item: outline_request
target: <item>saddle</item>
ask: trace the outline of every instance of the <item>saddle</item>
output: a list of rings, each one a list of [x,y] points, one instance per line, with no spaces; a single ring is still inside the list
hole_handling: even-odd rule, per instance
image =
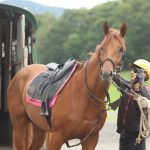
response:
[[[57,82],[59,80],[69,72],[74,65],[74,64],[76,60],[72,58],[70,59],[63,64],[58,64],[54,62],[52,63],[50,63],[45,66],[49,67],[47,68],[52,71],[53,77],[53,83]]]
[[[53,97],[54,97],[58,90],[60,91],[60,87],[62,89],[64,86],[64,82],[70,79],[68,79],[70,74],[72,70],[75,65],[76,60],[71,58],[63,64],[52,63],[45,65],[47,66],[47,70],[44,72],[43,72],[33,79],[33,80],[29,86],[27,92],[28,96],[32,98],[32,99],[36,99],[42,101],[41,111],[40,115],[44,115],[46,116],[50,115],[49,103],[50,103]]]

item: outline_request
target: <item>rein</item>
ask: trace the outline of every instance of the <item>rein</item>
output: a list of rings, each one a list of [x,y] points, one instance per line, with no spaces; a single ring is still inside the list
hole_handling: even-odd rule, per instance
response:
[[[91,98],[92,102],[94,102],[95,105],[99,106],[100,103],[105,103],[105,105],[108,101],[110,105],[110,97],[108,92],[104,87],[103,89],[106,95],[107,99],[106,101],[102,99],[101,99],[92,93],[89,89],[87,82],[87,68],[89,61],[87,61],[86,63],[85,61],[84,68],[84,81],[86,89],[88,94],[92,99]],[[93,127],[91,129],[83,139],[82,141],[77,144],[71,145],[70,146],[68,141],[66,142],[66,146],[69,148],[77,146],[81,144],[86,141],[89,136],[91,136],[91,135],[96,129],[100,120],[101,120],[101,113],[105,112],[106,111],[108,110],[102,110],[99,114],[97,118],[95,120]],[[115,66],[114,62],[109,58],[107,58],[102,62],[101,60],[100,65],[100,72],[102,72],[102,70],[101,69],[106,61],[110,61],[112,63],[114,70],[114,72],[117,72],[121,70],[123,66],[123,62],[121,65],[122,66]],[[124,58],[123,56],[122,59],[122,63],[124,59]],[[102,85],[103,87],[103,84]]]
[[[97,118],[97,120],[96,118],[94,124],[92,128],[88,133],[83,139],[84,140],[80,140],[82,141],[77,144],[72,145],[70,146],[68,141],[66,142],[66,146],[69,148],[77,146],[85,142],[90,135],[96,130],[98,124],[101,119],[101,114],[100,112]],[[102,110],[103,113],[105,110]]]
[[[102,103],[106,103],[109,102],[110,104],[110,98],[109,94],[106,90],[105,88],[104,91],[106,95],[108,100],[106,101],[103,100],[99,98],[90,91],[87,84],[87,68],[88,62],[89,61],[85,62],[84,69],[84,78],[85,86],[89,95],[91,95],[89,96],[93,98],[91,99],[93,103],[94,102],[97,106],[98,105],[102,102]],[[79,145],[86,141],[89,136],[91,136],[92,133],[96,130],[97,126],[101,119],[101,113],[105,112],[107,110],[102,110],[99,114],[97,118],[96,118],[92,128],[91,129],[83,139],[82,141],[77,144],[72,145],[70,146],[68,141],[66,142],[66,146],[70,148],[70,147],[74,147]]]
[[[91,100],[97,105],[99,105],[102,101],[102,103],[106,103],[109,102],[110,104],[110,98],[109,93],[105,90],[107,89],[103,88],[107,98],[107,100],[105,101],[102,99],[101,99],[95,95],[90,91],[88,86],[87,83],[87,69],[88,61],[87,61],[84,66],[84,80],[86,89],[88,93],[92,99]]]

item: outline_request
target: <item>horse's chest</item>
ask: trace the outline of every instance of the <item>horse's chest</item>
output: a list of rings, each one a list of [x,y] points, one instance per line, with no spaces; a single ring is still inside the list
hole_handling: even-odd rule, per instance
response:
[[[87,118],[83,119],[81,123],[78,128],[79,129],[79,133],[86,135],[87,134],[92,131],[95,132],[95,131],[99,131],[103,126],[106,119],[106,114],[107,116],[106,112],[103,112],[101,113],[96,117],[92,119]]]

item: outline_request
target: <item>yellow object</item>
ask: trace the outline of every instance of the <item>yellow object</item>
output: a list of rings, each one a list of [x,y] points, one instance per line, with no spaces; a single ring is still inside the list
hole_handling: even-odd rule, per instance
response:
[[[134,64],[140,67],[146,71],[148,78],[149,80],[150,78],[150,62],[146,61],[148,60],[141,59],[136,60],[133,64]]]

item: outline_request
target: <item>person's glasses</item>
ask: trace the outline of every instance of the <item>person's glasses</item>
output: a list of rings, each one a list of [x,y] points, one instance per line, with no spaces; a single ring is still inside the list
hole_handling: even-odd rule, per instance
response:
[[[139,71],[135,68],[134,70],[133,68],[133,72],[136,73]]]
[[[136,68],[132,68],[132,70],[131,71],[135,73],[139,72],[138,71],[138,69]]]

